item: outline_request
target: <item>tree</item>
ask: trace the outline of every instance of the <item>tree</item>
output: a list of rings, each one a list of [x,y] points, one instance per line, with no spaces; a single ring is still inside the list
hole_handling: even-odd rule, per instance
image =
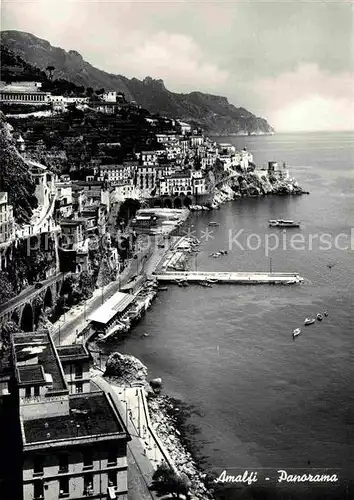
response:
[[[118,219],[123,219],[126,225],[127,223],[128,225],[129,220],[133,218],[140,207],[140,202],[137,200],[129,198],[127,198],[122,204],[119,209],[118,215]]]
[[[159,465],[154,473],[152,478],[153,480],[152,489],[160,493],[165,494],[169,494],[176,495],[177,498],[180,498],[180,494],[182,494],[189,498],[189,490],[191,483],[188,477],[184,474],[179,474],[176,472],[165,463],[164,462]]]
[[[15,296],[16,295],[13,289],[11,282],[9,278],[4,272],[0,272],[0,304],[4,303]]]
[[[49,75],[48,75],[50,80],[52,81],[53,77],[53,73],[55,69],[55,67],[51,65],[49,65],[48,67],[47,65],[46,71],[48,71]]]

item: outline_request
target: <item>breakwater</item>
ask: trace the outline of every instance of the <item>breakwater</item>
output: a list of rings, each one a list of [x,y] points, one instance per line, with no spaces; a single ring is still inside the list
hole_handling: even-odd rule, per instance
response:
[[[205,280],[214,283],[245,284],[292,284],[301,283],[304,279],[297,273],[283,273],[251,272],[211,272],[213,271],[197,272],[187,271],[185,272],[168,272],[156,274],[155,276],[158,281],[175,282],[197,282]]]

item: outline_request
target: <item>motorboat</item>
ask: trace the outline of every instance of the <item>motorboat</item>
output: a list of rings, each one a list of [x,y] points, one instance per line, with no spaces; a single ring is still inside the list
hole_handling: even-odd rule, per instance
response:
[[[168,289],[168,287],[164,286],[162,286],[158,288],[158,291],[167,291]]]
[[[328,316],[328,312],[326,311],[324,311],[324,316],[327,317]]]
[[[292,336],[295,341],[295,338],[301,334],[301,329],[299,328],[295,329],[294,328],[292,335]]]
[[[182,284],[183,287],[188,287],[189,285],[187,281],[183,281]]]
[[[298,228],[300,227],[300,223],[292,220],[276,219],[278,220],[270,220],[268,221],[269,227],[292,228]]]
[[[208,278],[205,280],[209,283],[213,284],[218,283],[218,279]]]
[[[306,318],[304,322],[305,327],[306,326],[314,324],[316,320],[313,318]]]
[[[220,224],[219,223],[214,221],[211,221],[207,224],[210,226],[219,226]]]
[[[320,313],[318,313],[316,317],[318,321],[322,321],[323,319],[323,315]]]

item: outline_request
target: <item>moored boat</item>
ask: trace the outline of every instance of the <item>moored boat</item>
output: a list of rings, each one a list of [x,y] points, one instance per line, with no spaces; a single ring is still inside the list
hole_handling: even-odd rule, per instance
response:
[[[210,226],[219,226],[220,224],[219,223],[214,221],[211,221],[207,224]]]
[[[292,228],[298,228],[300,227],[300,223],[292,220],[276,219],[278,220],[270,220],[268,221],[269,227]]]
[[[304,322],[305,327],[306,326],[314,324],[316,320],[313,318],[306,318]]]
[[[327,317],[328,316],[328,312],[326,311],[324,311],[324,316]]]
[[[322,321],[323,319],[323,315],[320,313],[318,313],[316,317],[318,321]]]
[[[212,284],[207,281],[200,281],[199,284],[200,285],[204,287],[212,287]]]
[[[301,329],[299,328],[296,329],[295,328],[292,334],[293,340],[295,340],[295,338],[301,334]]]

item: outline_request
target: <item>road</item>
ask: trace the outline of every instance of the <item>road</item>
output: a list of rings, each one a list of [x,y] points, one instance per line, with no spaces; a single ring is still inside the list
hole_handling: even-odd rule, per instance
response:
[[[135,255],[138,257],[130,259],[118,280],[112,282],[103,289],[99,289],[95,290],[93,297],[89,299],[83,304],[76,306],[62,316],[54,325],[52,335],[55,342],[59,344],[67,344],[74,343],[78,332],[82,331],[88,324],[87,318],[104,303],[104,301],[111,297],[130,281],[135,276],[143,272],[150,275],[156,267],[166,252],[168,248],[159,248],[158,246],[162,240],[161,236],[151,238],[150,246],[142,245],[138,246]]]

